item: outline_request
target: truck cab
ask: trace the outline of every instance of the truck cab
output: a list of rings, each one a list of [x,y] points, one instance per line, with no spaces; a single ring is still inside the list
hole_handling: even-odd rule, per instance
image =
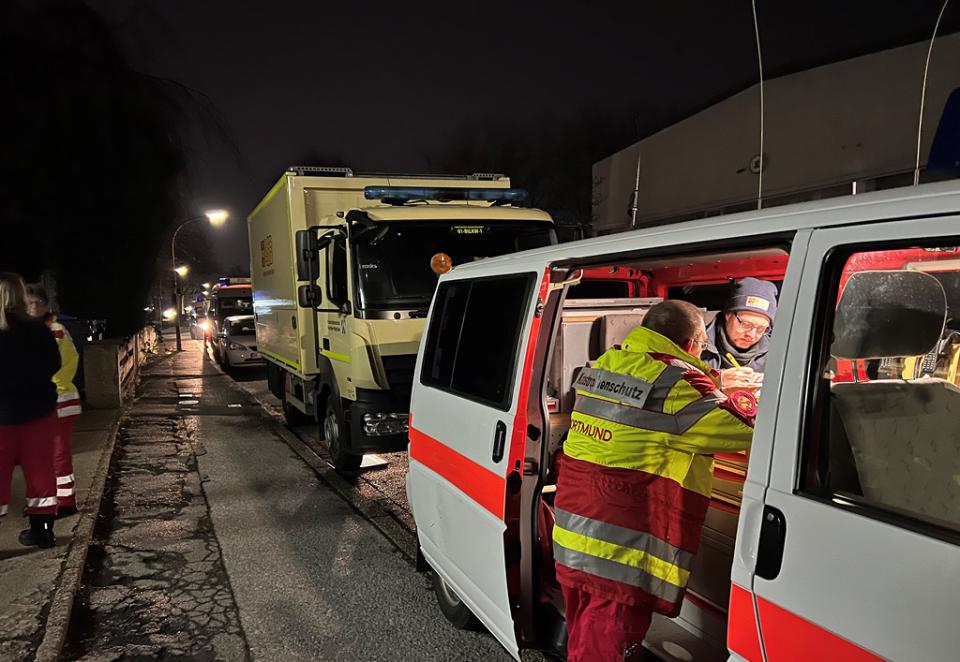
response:
[[[746,275],[774,281],[780,293],[750,452],[715,455],[710,505],[679,617],[656,616],[643,644],[660,660],[952,659],[959,645],[954,587],[960,579],[960,456],[957,452],[960,343],[960,234],[960,191],[956,184],[939,184],[652,228],[474,263],[441,277],[431,308],[413,383],[407,492],[419,535],[418,569],[432,571],[440,609],[459,628],[479,620],[517,660],[523,648],[565,652],[564,597],[555,576],[552,535],[558,464],[577,397],[574,386],[578,371],[624,338],[659,300],[682,299],[700,306],[706,321],[720,313],[726,287]]]
[[[249,218],[258,351],[267,359],[270,388],[282,402],[289,423],[316,422],[338,471],[357,470],[365,453],[405,450],[407,442],[409,402],[416,354],[439,273],[472,261],[557,243],[551,217],[543,211],[515,206],[524,195],[503,176],[478,174],[460,177],[357,175],[348,170],[295,168],[286,173]]]

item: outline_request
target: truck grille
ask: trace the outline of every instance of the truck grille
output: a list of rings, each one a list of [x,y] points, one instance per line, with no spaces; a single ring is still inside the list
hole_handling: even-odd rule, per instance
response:
[[[398,356],[386,356],[382,357],[383,366],[389,387],[399,396],[406,400],[409,399],[411,393],[416,360],[416,355],[400,355]]]

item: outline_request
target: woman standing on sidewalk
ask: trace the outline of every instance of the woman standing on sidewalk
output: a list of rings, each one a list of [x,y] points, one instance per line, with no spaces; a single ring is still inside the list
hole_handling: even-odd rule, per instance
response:
[[[20,533],[19,542],[26,546],[52,547],[55,543],[53,525],[57,509],[57,488],[54,467],[54,443],[57,432],[57,418],[55,412],[57,393],[52,377],[60,369],[60,355],[55,340],[44,324],[29,319],[26,311],[24,286],[20,277],[15,274],[0,272],[0,396],[0,516],[8,512],[13,470],[17,463],[22,467],[26,481],[26,511],[30,520],[30,528]]]
[[[29,316],[46,324],[56,340],[59,351],[61,363],[60,369],[53,377],[58,396],[57,401],[58,431],[56,438],[54,456],[54,467],[56,476],[58,504],[57,519],[77,513],[72,455],[73,424],[82,412],[78,389],[73,383],[79,364],[79,355],[68,331],[51,312],[49,296],[44,288],[38,284],[27,284],[26,289],[26,303]]]

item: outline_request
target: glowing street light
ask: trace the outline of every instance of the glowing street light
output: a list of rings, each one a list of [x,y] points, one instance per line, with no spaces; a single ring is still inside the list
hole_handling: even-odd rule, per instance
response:
[[[229,217],[228,211],[221,209],[216,209],[203,212],[209,221],[214,227],[218,227],[224,224]]]
[[[164,320],[169,321],[175,320],[177,316],[177,312],[175,308],[169,308],[164,310],[162,314]]]
[[[209,290],[209,289],[211,286],[212,285],[208,282],[202,283],[203,290]],[[205,294],[207,293],[205,292],[204,292]]]
[[[173,269],[180,278],[184,277],[188,274],[189,270],[188,266],[182,265]]]

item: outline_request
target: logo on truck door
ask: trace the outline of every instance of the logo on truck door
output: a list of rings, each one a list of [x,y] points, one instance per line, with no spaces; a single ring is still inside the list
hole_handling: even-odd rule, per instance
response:
[[[272,268],[273,262],[273,249],[272,236],[268,234],[260,243],[262,268],[264,275],[270,275],[275,272]]]

